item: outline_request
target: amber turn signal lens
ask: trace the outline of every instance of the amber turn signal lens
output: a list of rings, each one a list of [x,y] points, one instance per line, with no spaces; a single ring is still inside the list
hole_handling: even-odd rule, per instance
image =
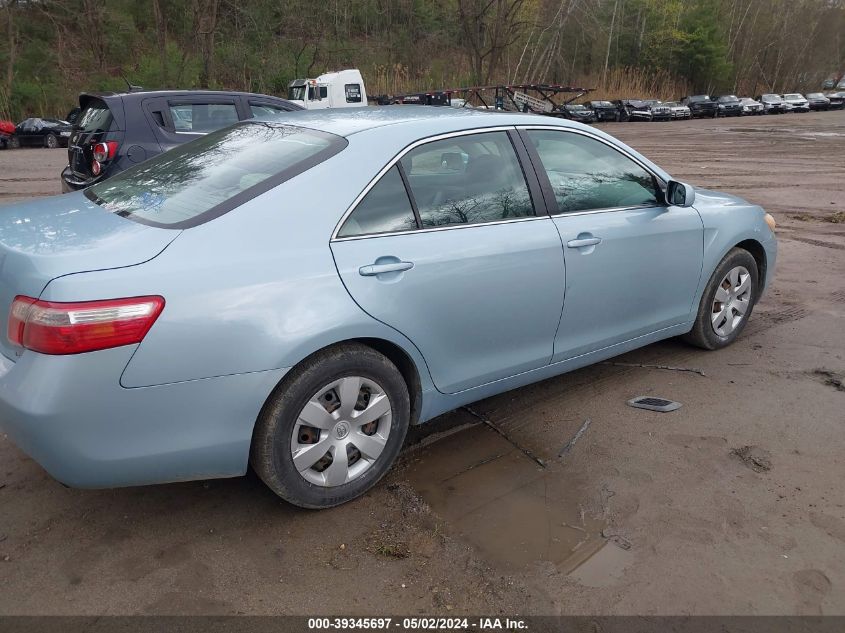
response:
[[[766,223],[773,232],[775,232],[774,231],[776,227],[776,222],[774,218],[771,214],[767,213],[766,213],[764,217]]]

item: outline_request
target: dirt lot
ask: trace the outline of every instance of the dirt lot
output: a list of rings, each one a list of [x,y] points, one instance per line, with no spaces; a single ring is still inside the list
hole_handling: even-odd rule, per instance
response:
[[[760,118],[604,126],[685,181],[735,193],[765,206],[779,221],[780,253],[776,279],[736,346],[709,354],[672,341],[656,344],[599,365],[484,401],[433,422],[406,450],[401,464],[367,497],[329,512],[302,512],[279,501],[254,477],[123,490],[83,491],[62,488],[4,438],[0,438],[0,614],[390,613],[673,614],[845,614],[845,499],[843,495],[845,412],[845,112]],[[0,196],[3,202],[57,192],[64,150],[0,151]],[[628,408],[626,400],[647,393],[683,402],[683,408],[665,415]],[[694,368],[702,373],[630,366],[639,364]],[[481,418],[500,428],[509,440],[489,428]]]

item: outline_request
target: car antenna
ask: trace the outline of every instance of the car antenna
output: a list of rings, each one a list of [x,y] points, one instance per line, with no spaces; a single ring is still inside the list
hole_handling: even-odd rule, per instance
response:
[[[138,92],[144,90],[142,86],[135,85],[131,84],[127,78],[121,72],[120,76],[128,86],[128,92],[132,93],[133,92]]]

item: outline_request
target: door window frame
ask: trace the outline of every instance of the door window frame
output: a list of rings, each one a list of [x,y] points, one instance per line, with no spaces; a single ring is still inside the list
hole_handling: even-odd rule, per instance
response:
[[[475,227],[547,219],[549,215],[548,203],[542,190],[541,182],[531,161],[524,142],[514,125],[463,130],[436,135],[420,139],[408,145],[388,162],[365,187],[342,216],[332,232],[330,242],[336,242],[448,230],[457,230]],[[400,162],[403,157],[416,148],[434,142],[458,137],[483,134],[493,132],[505,132],[512,147],[529,193],[534,211],[534,215],[486,222],[455,224],[433,227],[422,227],[416,201],[404,168]],[[339,231],[363,199],[390,169],[397,165],[418,224],[417,228],[401,231],[375,233],[342,237],[338,236]]]
[[[547,209],[552,217],[561,217],[641,209],[657,206],[669,206],[665,198],[666,189],[668,182],[656,173],[640,159],[623,149],[608,141],[588,132],[572,128],[557,126],[531,125],[521,125],[517,127],[517,132],[522,140],[540,184]],[[648,203],[638,205],[589,209],[574,211],[560,211],[550,180],[538,152],[526,133],[533,130],[548,131],[583,136],[598,142],[615,151],[636,164],[647,172],[653,179],[660,195],[657,201],[657,205]]]

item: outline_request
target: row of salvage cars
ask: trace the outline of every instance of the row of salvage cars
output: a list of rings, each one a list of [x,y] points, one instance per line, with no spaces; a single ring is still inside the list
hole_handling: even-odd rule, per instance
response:
[[[845,92],[824,93],[809,93],[805,96],[799,93],[775,94],[762,94],[755,98],[724,95],[713,97],[706,95],[690,95],[678,101],[664,102],[659,100],[623,99],[612,101],[589,101],[582,104],[567,104],[560,107],[560,113],[566,118],[584,123],[613,121],[617,122],[632,121],[666,121],[695,118],[755,115],[845,109]]]

